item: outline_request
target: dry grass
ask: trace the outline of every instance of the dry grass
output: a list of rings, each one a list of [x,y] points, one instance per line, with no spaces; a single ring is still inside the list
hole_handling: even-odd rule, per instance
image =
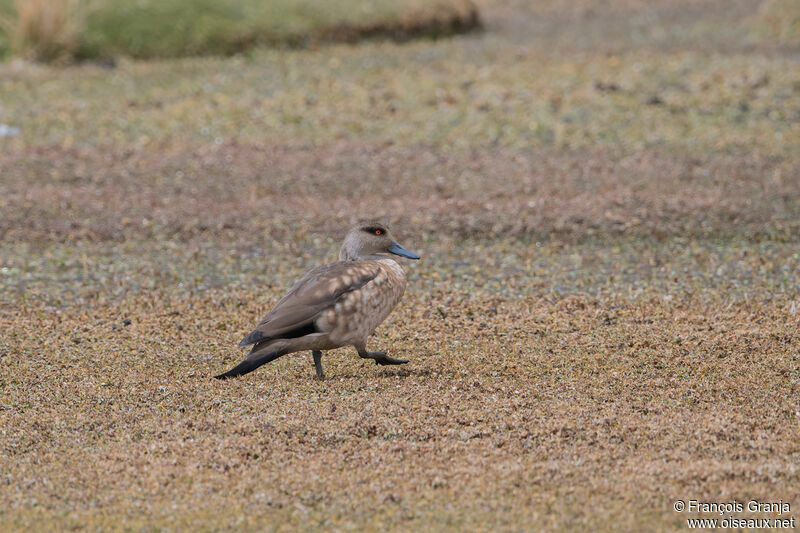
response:
[[[259,245],[272,238],[283,239],[287,225],[334,238],[361,216],[359,205],[371,205],[371,216],[388,219],[429,239],[442,232],[449,237],[582,241],[593,238],[728,237],[791,239],[800,233],[800,207],[793,199],[800,197],[798,161],[771,157],[755,152],[744,154],[678,154],[662,149],[644,149],[625,154],[602,148],[580,151],[497,148],[476,153],[441,152],[434,146],[341,142],[318,146],[233,142],[187,150],[179,145],[167,153],[149,148],[98,151],[54,148],[21,150],[6,157],[4,218],[0,222],[0,231],[13,240],[89,239],[95,241],[137,239],[158,236],[183,242],[212,237],[235,243],[250,233],[250,244]]]
[[[485,0],[486,32],[450,40],[256,52],[249,57],[118,63],[118,68],[7,66],[0,77],[0,118],[23,133],[0,141],[0,520],[6,530],[500,530],[672,531],[684,529],[686,516],[670,510],[674,499],[790,501],[794,518],[800,501],[800,225],[800,70],[790,49],[763,42],[744,46],[757,6],[747,0],[592,2]],[[424,257],[408,265],[408,294],[371,344],[412,362],[400,368],[375,367],[345,349],[325,356],[326,381],[316,381],[309,354],[283,358],[243,378],[222,383],[210,378],[240,360],[236,342],[304,270],[334,257],[343,228],[361,216],[386,218],[403,243]]]
[[[798,502],[800,443],[797,336],[800,314],[782,303],[728,303],[690,299],[601,302],[587,297],[552,298],[541,295],[512,300],[460,292],[444,283],[432,294],[412,293],[373,343],[413,361],[406,367],[388,370],[367,364],[345,349],[326,355],[327,381],[314,381],[310,357],[286,357],[241,380],[221,383],[209,378],[240,358],[234,343],[279,292],[213,292],[187,299],[160,292],[108,304],[94,302],[77,313],[27,303],[4,309],[0,321],[13,353],[3,357],[2,449],[7,487],[0,496],[7,528],[22,529],[57,523],[64,527],[201,529],[317,528],[510,530],[537,523],[548,529],[578,528],[643,530],[680,528],[681,517],[670,510],[670,501],[683,497],[713,501],[752,498]]]
[[[757,28],[764,37],[776,40],[784,44],[797,46],[800,45],[800,4],[792,0],[767,0],[763,2],[757,21]]]
[[[84,28],[84,20],[80,0],[16,0],[16,16],[7,23],[7,32],[10,36],[11,51],[16,55],[27,59],[50,62],[71,58],[80,45],[81,34]]]

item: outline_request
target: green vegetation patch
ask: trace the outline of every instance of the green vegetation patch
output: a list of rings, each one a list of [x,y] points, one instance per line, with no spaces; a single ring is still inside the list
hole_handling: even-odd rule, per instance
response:
[[[419,0],[337,0],[324,2],[315,0],[142,0],[135,2],[121,2],[113,0],[90,0],[71,2],[64,0],[60,9],[70,10],[69,21],[79,20],[80,31],[73,46],[65,46],[65,55],[92,58],[126,55],[139,58],[236,53],[255,45],[301,46],[327,41],[352,41],[368,37],[387,37],[402,39],[422,35],[435,37],[475,28],[479,23],[476,9],[470,0],[437,0],[430,2]],[[55,5],[40,1],[41,10],[26,8],[26,20],[15,15],[14,0],[0,0],[0,11],[6,21],[0,35],[0,52],[15,48],[14,53],[37,57],[39,47],[24,32],[33,32],[41,39],[58,40],[59,29],[49,23]],[[37,24],[48,26],[48,30],[35,29]]]

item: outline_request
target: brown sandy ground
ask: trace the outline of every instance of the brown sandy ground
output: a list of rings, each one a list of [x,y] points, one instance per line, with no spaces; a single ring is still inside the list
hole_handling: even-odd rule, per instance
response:
[[[778,303],[727,303],[657,297],[607,304],[590,297],[534,296],[510,300],[494,296],[464,294],[446,283],[434,295],[412,295],[374,342],[412,360],[407,367],[388,370],[366,364],[344,349],[325,357],[329,379],[314,381],[310,357],[285,358],[245,379],[219,383],[208,378],[240,357],[231,348],[264,307],[264,298],[248,291],[212,292],[191,298],[144,295],[83,309],[84,314],[31,304],[4,311],[1,323],[14,352],[4,357],[3,454],[7,458],[4,521],[14,527],[59,523],[79,527],[223,527],[452,528],[585,527],[674,528],[681,519],[668,509],[675,498],[796,498],[798,446],[798,313]]]

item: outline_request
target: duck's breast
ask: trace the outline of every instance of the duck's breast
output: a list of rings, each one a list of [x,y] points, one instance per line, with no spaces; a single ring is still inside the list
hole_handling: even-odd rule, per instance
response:
[[[320,325],[329,332],[329,339],[340,345],[345,345],[364,342],[386,318],[403,296],[406,284],[406,276],[399,264],[393,260],[388,258],[374,261],[379,269],[378,275],[363,287],[343,295],[333,308],[324,313]]]

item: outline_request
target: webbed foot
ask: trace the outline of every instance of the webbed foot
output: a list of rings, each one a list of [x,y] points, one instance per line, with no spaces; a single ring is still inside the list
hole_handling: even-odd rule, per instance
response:
[[[408,360],[394,358],[389,356],[384,355],[382,358],[376,358],[375,361],[376,365],[396,365],[405,364],[409,362]]]
[[[398,365],[408,363],[408,360],[399,359],[387,356],[385,352],[379,351],[373,352],[369,352],[365,350],[359,350],[358,353],[361,358],[369,358],[374,359],[376,365]]]

